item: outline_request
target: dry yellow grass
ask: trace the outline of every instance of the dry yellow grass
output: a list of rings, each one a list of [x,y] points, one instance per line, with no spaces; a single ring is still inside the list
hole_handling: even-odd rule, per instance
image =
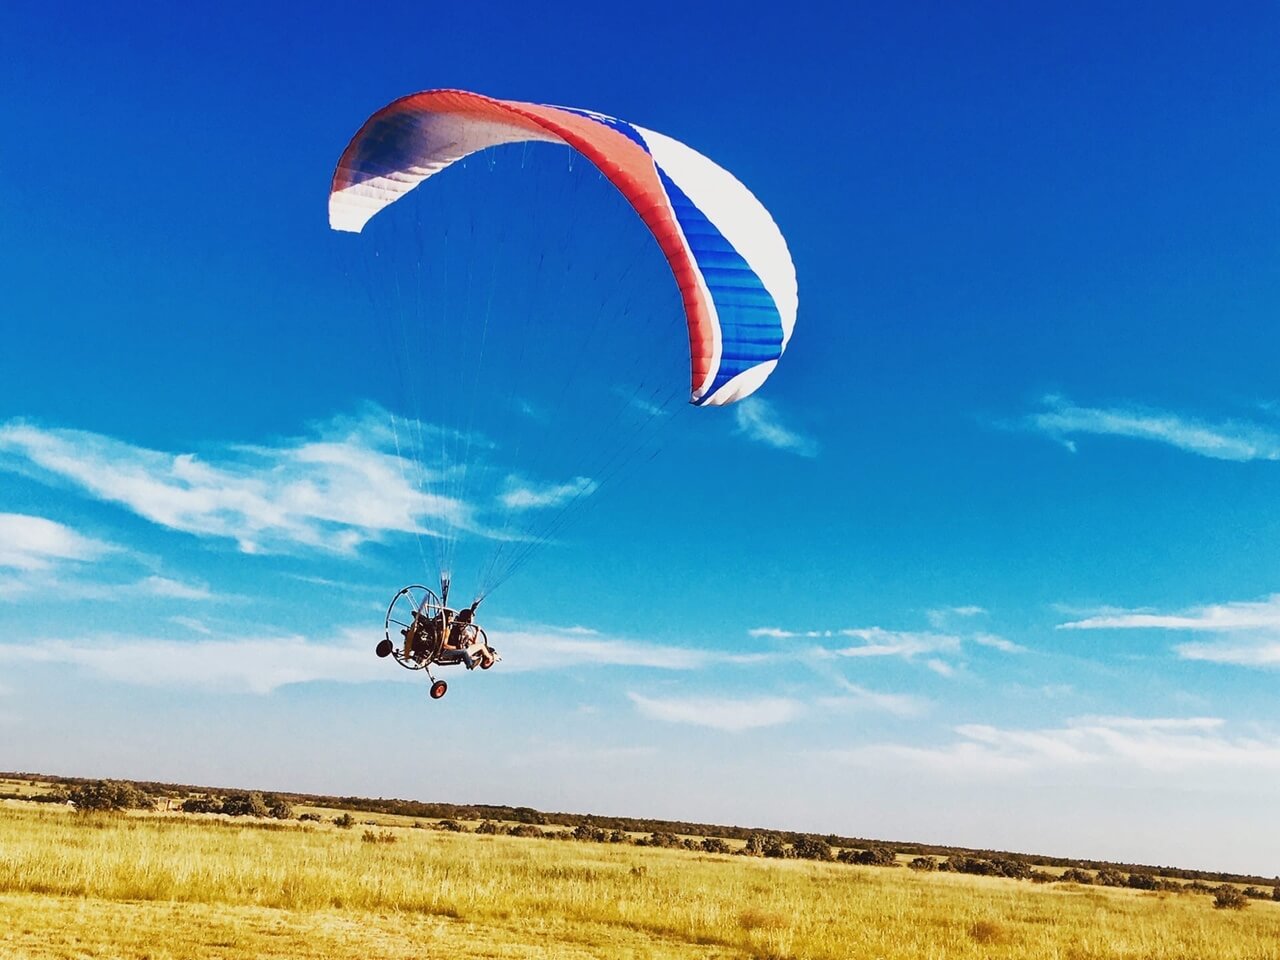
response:
[[[0,956],[32,958],[132,957],[159,960],[182,957],[472,957],[737,958],[1050,958],[1054,960],[1275,960],[1280,954],[1280,905],[1259,901],[1243,912],[1214,911],[1208,897],[1161,894],[791,861],[764,861],[642,848],[397,829],[395,843],[363,843],[360,829],[237,823],[174,814],[94,817],[16,803],[0,804]]]

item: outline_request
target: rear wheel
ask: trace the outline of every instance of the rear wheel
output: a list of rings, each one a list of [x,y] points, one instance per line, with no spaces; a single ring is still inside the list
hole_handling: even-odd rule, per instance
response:
[[[447,691],[447,683],[443,680],[435,680],[430,687],[430,695],[432,699],[439,699],[443,697]]]
[[[379,658],[384,658],[390,655],[394,649],[394,645],[390,639],[385,638],[378,643],[375,650],[376,654]]]

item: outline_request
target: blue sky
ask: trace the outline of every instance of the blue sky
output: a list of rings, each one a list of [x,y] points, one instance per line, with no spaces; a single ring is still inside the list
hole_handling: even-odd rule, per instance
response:
[[[1274,510],[1280,442],[1274,315],[1280,299],[1276,9],[1270,5],[1094,5],[959,11],[946,4],[793,10],[763,22],[707,6],[649,6],[643,19],[606,11],[394,6],[377,20],[353,20],[349,6],[233,10],[139,5],[122,14],[74,4],[9,11],[0,45],[0,95],[8,137],[0,198],[0,767],[667,816],[1275,873],[1280,861],[1271,815],[1280,796],[1280,727],[1273,702],[1280,657],[1280,518]],[[473,429],[476,470],[457,507],[479,511],[458,553],[479,564],[491,546],[482,505],[548,499],[599,482],[591,455],[629,396],[620,370],[683,390],[669,282],[646,239],[589,171],[556,153],[489,178],[479,238],[511,210],[509,239],[491,259],[497,335],[524,304],[557,334],[529,339],[536,363],[495,338],[482,397],[404,388],[413,365],[388,358],[385,341],[415,321],[377,319],[387,295],[358,281],[371,250],[326,229],[325,193],[336,156],[365,116],[395,97],[434,86],[599,109],[684,140],[738,174],[774,214],[797,262],[801,312],[780,369],[753,401],[720,411],[668,405],[656,437],[481,608],[505,663],[480,677],[450,673],[450,696],[430,704],[421,679],[371,656],[390,594],[427,573],[442,505],[426,499],[396,425]],[[605,316],[599,355],[630,360],[565,379],[575,328]],[[420,202],[428,218],[466,217],[470,170]],[[453,358],[476,344],[457,330],[429,350]],[[454,279],[472,249],[454,242],[440,262]],[[544,283],[528,264],[534,247],[551,256]]]

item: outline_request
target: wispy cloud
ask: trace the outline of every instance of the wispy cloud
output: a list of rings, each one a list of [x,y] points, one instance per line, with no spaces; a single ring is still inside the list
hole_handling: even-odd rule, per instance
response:
[[[850,710],[870,710],[900,717],[913,717],[924,713],[928,706],[928,702],[918,697],[906,694],[888,693],[874,691],[840,677],[835,677],[836,682],[842,691],[840,695],[819,698],[815,703],[823,708],[841,711]]]
[[[114,549],[110,544],[87,537],[64,525],[39,516],[9,513],[0,513],[0,567],[21,571],[46,571],[60,561],[91,561]]]
[[[677,671],[686,671],[729,665],[746,668],[775,662],[786,655],[774,652],[730,652],[703,646],[676,646],[622,637],[608,636],[588,627],[499,622],[486,627],[491,641],[502,652],[505,668],[511,670],[536,670],[562,668],[566,665],[637,667]]]
[[[806,457],[815,457],[819,451],[817,442],[786,426],[772,404],[762,398],[752,396],[733,405],[737,432],[754,441],[760,442],[772,447]]]
[[[1229,602],[1192,607],[1174,613],[1163,613],[1147,609],[1128,610],[1111,608],[1097,614],[1059,625],[1059,629],[1074,630],[1105,629],[1153,629],[1202,631],[1220,633],[1248,631],[1280,631],[1280,594],[1273,594],[1261,600]]]
[[[978,633],[969,637],[973,643],[1011,654],[1018,654],[1027,652],[1027,648],[997,635],[984,633]]]
[[[578,476],[568,483],[536,485],[515,477],[508,478],[508,488],[501,496],[501,501],[507,509],[520,510],[560,506],[572,500],[594,493],[598,485],[592,478]]]
[[[1180,659],[1262,669],[1280,669],[1280,594],[1274,594],[1260,600],[1229,602],[1192,607],[1173,612],[1142,610],[1109,609],[1085,618],[1059,625],[1060,630],[1102,630],[1151,629],[1169,631],[1186,631],[1216,635],[1216,639],[1178,644],[1174,649]]]
[[[836,655],[843,657],[881,657],[890,656],[911,659],[917,656],[941,652],[954,653],[959,651],[962,643],[961,638],[955,635],[931,632],[919,632],[886,630],[879,627],[839,630],[839,636],[857,639],[864,642],[830,651]]]
[[[343,552],[387,532],[431,533],[436,526],[468,527],[471,522],[468,509],[456,500],[421,492],[411,478],[421,470],[419,463],[386,448],[407,444],[407,437],[393,436],[384,416],[372,411],[357,421],[342,418],[318,429],[313,437],[288,439],[275,446],[235,446],[218,449],[206,458],[190,452],[171,453],[144,448],[102,435],[82,431],[44,428],[16,420],[0,425],[0,466],[68,482],[95,498],[120,505],[155,524],[192,534],[233,539],[244,552],[275,552],[299,546]]]
[[[1058,440],[1071,451],[1076,451],[1075,437],[1083,435],[1117,436],[1158,442],[1192,453],[1210,458],[1233,461],[1280,460],[1280,433],[1261,425],[1245,421],[1231,420],[1211,423],[1167,412],[1139,407],[1087,407],[1078,405],[1061,396],[1050,395],[1042,398],[1043,410],[1027,415],[1025,424]]]
[[[956,740],[939,748],[897,744],[879,744],[838,752],[833,756],[848,763],[881,765],[895,763],[961,775],[1002,775],[1044,768],[1100,766],[1168,772],[1230,768],[1280,770],[1280,736],[1230,736],[1223,719],[1210,717],[1158,718],[1095,716],[1070,719],[1064,726],[1032,729],[1004,728],[976,723],[955,727]]]
[[[402,680],[401,671],[389,671],[372,654],[366,630],[341,630],[332,641],[317,642],[295,635],[248,637],[228,637],[183,641],[160,637],[134,637],[106,634],[71,639],[45,638],[36,643],[0,644],[0,663],[53,663],[77,666],[119,682],[140,686],[267,694],[285,685],[319,681],[342,681]]]
[[[740,732],[785,724],[798,718],[803,712],[803,705],[797,700],[784,697],[766,697],[743,699],[711,697],[652,698],[632,692],[627,695],[640,711],[648,717],[666,722],[699,726],[730,732]]]

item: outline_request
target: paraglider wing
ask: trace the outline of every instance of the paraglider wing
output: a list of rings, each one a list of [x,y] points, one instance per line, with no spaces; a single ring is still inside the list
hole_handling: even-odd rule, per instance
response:
[[[374,215],[441,170],[475,152],[501,144],[540,141],[566,144],[583,154],[619,190],[653,234],[672,269],[681,294],[689,332],[691,364],[691,402],[700,405],[724,405],[751,395],[772,372],[792,333],[797,309],[796,273],[784,239],[765,207],[734,176],[688,146],[661,134],[591,111],[494,99],[465,91],[424,91],[393,102],[369,118],[344,151],[334,176],[329,204],[330,224],[335,230],[359,232]]]

